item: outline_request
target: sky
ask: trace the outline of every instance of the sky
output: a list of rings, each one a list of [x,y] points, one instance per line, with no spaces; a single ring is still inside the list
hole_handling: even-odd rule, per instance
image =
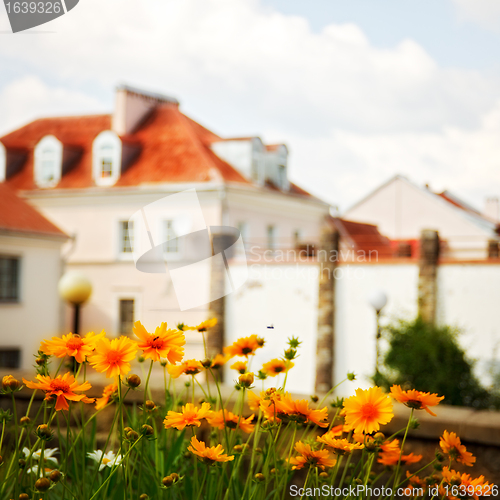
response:
[[[428,184],[436,191],[448,189],[480,209],[486,196],[500,196],[500,0],[141,0],[82,0],[72,11],[50,23],[22,33],[12,34],[4,8],[0,6],[0,136],[38,117],[112,112],[115,86],[124,83],[177,97],[185,113],[224,137],[258,135],[267,143],[285,142],[290,150],[289,175],[293,181],[343,210],[397,173],[419,184]]]

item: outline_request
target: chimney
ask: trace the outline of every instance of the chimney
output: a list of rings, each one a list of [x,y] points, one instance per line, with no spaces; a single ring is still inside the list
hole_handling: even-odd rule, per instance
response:
[[[112,118],[112,130],[120,136],[126,135],[132,133],[151,111],[162,104],[172,104],[178,106],[179,102],[175,98],[130,87],[125,85],[122,85],[116,88],[115,101],[115,109]]]
[[[495,222],[500,222],[500,201],[498,197],[488,197],[485,202],[484,215],[488,218]]]

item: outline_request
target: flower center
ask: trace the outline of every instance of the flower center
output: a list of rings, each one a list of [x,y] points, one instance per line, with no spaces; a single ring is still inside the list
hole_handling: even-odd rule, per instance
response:
[[[162,349],[164,344],[164,343],[163,339],[159,338],[156,338],[151,341],[150,342],[150,346],[154,349]]]
[[[284,367],[280,366],[275,366],[274,368],[274,372],[277,373],[279,373],[283,371],[284,369]]]
[[[241,351],[243,355],[245,355],[250,353],[254,350],[250,347],[242,347]]]
[[[84,344],[81,338],[76,337],[74,337],[67,341],[67,348],[70,350],[79,350],[83,345]]]
[[[420,409],[422,408],[422,404],[420,401],[416,400],[409,400],[405,403],[407,407],[415,409]]]
[[[65,393],[70,392],[70,388],[68,383],[64,381],[60,380],[52,380],[51,385],[52,391],[61,391]]]
[[[361,412],[364,418],[368,418],[368,419],[376,417],[378,413],[377,408],[371,403],[365,403],[361,408]]]
[[[108,363],[113,364],[114,364],[118,363],[121,357],[120,353],[112,350],[107,353],[107,359]]]
[[[107,464],[112,461],[108,458],[104,457],[102,460],[102,463],[106,465]]]

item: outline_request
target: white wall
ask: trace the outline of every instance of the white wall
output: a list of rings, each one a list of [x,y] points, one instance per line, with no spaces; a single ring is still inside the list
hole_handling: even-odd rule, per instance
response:
[[[263,266],[256,264],[250,266],[248,280],[240,289],[226,297],[226,346],[239,338],[255,334],[265,338],[266,342],[265,346],[257,351],[251,362],[251,369],[256,372],[261,368],[263,363],[277,357],[283,357],[284,350],[288,348],[287,339],[293,336],[298,337],[303,342],[299,349],[300,357],[295,361],[295,365],[289,373],[287,381],[287,389],[293,392],[311,394],[314,390],[318,292],[318,269],[316,265],[271,265]],[[278,386],[283,385],[284,375],[279,378],[268,378],[265,382],[265,387]],[[226,367],[226,381],[237,380],[237,373],[229,368],[230,362]],[[260,390],[261,382],[256,380],[256,390]],[[244,268],[240,267],[239,273],[244,272]],[[266,328],[272,324],[274,329]]]
[[[455,325],[463,331],[460,341],[471,358],[478,360],[476,370],[484,383],[491,384],[491,367],[500,373],[500,325],[499,321],[500,295],[500,264],[449,264],[440,266],[438,277],[439,281],[438,294],[438,319],[440,323]]]
[[[62,334],[59,327],[60,321],[60,302],[57,288],[57,284],[61,274],[60,241],[54,241],[37,238],[10,236],[1,235],[0,240],[0,254],[15,256],[19,256],[21,260],[20,292],[21,298],[20,303],[10,304],[0,304],[0,346],[21,348],[21,369],[31,369],[34,363],[33,355],[38,351],[41,340]]]

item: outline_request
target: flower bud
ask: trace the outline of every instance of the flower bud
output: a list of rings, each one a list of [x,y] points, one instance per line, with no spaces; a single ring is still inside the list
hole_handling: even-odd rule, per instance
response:
[[[178,474],[174,472],[175,473],[171,473],[170,475],[174,481],[175,482],[177,482],[179,480],[179,476]]]
[[[290,348],[290,349],[285,350],[284,355],[285,358],[290,361],[294,359],[295,359],[297,353],[296,349],[294,349]]]
[[[37,427],[37,431],[36,432],[39,437],[43,439],[48,440],[52,438],[52,433],[49,427],[45,424],[42,424]]]
[[[21,493],[18,498],[18,500],[29,500],[29,495],[25,493]]]
[[[319,475],[320,478],[325,480],[329,478],[329,476],[327,472],[321,472]]]
[[[141,383],[141,380],[139,376],[135,374],[132,374],[127,377],[126,382],[129,387],[134,389],[135,388],[139,387]]]
[[[46,363],[46,359],[42,357],[38,357],[35,359],[35,363],[39,366],[43,366]]]
[[[156,409],[156,405],[155,405],[154,401],[150,400],[147,400],[145,404],[146,409],[150,411]]]
[[[162,479],[162,484],[166,487],[170,487],[173,483],[174,481],[172,477],[171,476],[167,476]]]
[[[239,383],[242,387],[249,388],[251,387],[254,381],[254,375],[251,371],[250,373],[246,373],[239,376]]]
[[[160,365],[163,367],[167,366],[167,359],[161,358],[160,361]]]
[[[277,472],[275,468],[272,468],[270,471],[270,473],[274,475],[275,473],[276,475],[276,471]]]
[[[254,477],[257,481],[261,482],[265,480],[265,478],[264,474],[260,473],[256,473]]]
[[[19,388],[20,384],[20,382],[11,375],[7,375],[3,377],[2,382],[2,386],[5,391],[10,391],[12,392]]]
[[[62,476],[62,475],[60,471],[56,469],[57,470],[52,470],[49,475],[50,480],[55,483],[59,482]]]
[[[29,417],[25,416],[23,416],[22,418],[21,416],[20,423],[22,425],[29,425],[31,423],[31,419]]]
[[[347,373],[347,378],[349,381],[353,381],[356,380],[356,374],[354,372],[351,372]]]
[[[140,355],[138,358],[138,362],[141,363],[143,363],[145,360],[144,356]]]
[[[261,449],[263,448],[257,447],[254,449],[255,453],[259,453],[258,454],[262,453],[263,450]]]
[[[154,430],[152,426],[145,424],[141,427],[141,434],[148,436],[150,436],[154,434]]]
[[[310,397],[312,402],[316,403],[317,401],[318,403],[319,397],[316,395],[311,395]]]
[[[265,339],[261,337],[257,337],[256,342],[259,346],[259,347],[263,347],[265,343]]]
[[[126,433],[126,438],[131,441],[135,441],[139,438],[139,434],[135,431],[133,430]]]
[[[123,430],[124,434],[126,434],[131,431],[132,431],[134,430],[130,427],[125,427]]]
[[[20,469],[24,469],[26,466],[26,460],[24,459],[19,459],[18,464],[18,465]]]
[[[212,364],[212,360],[207,358],[203,360],[202,359],[201,363],[204,368],[210,368]]]
[[[243,451],[243,447],[240,445],[236,445],[233,447],[233,451],[236,453],[241,453]]]
[[[47,491],[50,487],[50,482],[48,478],[42,477],[44,478],[39,478],[35,483],[35,487],[38,491],[43,492]]]
[[[145,493],[144,493],[140,495],[139,500],[148,500],[149,498],[149,496]]]
[[[259,370],[257,374],[257,378],[260,380],[264,380],[267,379],[268,375],[261,370]]]

